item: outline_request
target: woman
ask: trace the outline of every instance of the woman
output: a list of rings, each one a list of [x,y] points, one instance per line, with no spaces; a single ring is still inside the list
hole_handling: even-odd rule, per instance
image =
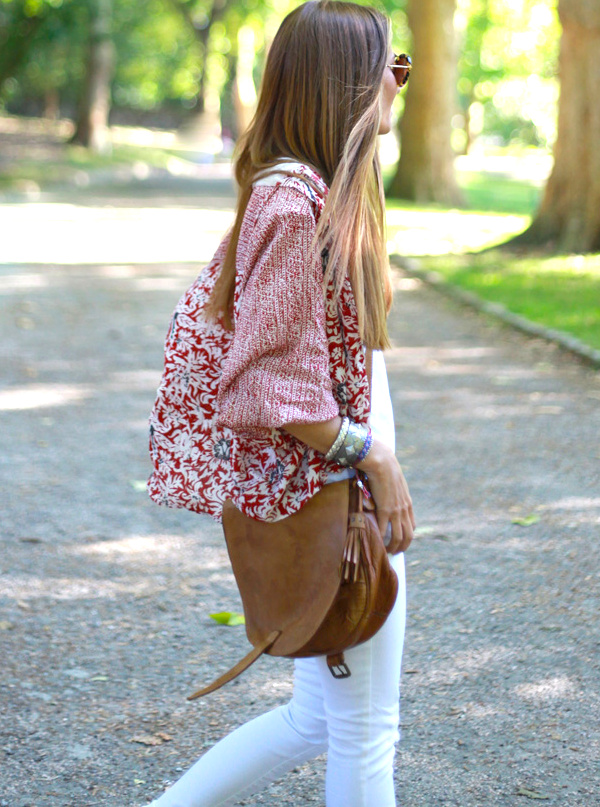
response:
[[[368,475],[380,526],[400,582],[396,604],[383,628],[369,641],[345,653],[353,676],[342,680],[332,678],[323,657],[296,660],[292,701],[247,723],[214,746],[150,807],[212,807],[235,804],[301,763],[327,750],[326,807],[390,807],[394,806],[393,763],[399,718],[399,684],[405,617],[403,553],[412,540],[415,523],[409,491],[394,452],[394,423],[382,351],[388,344],[386,319],[392,297],[384,237],[382,184],[377,154],[377,135],[390,131],[392,101],[408,77],[411,60],[395,58],[389,47],[389,22],[377,11],[351,3],[323,0],[303,4],[285,18],[270,48],[255,119],[239,143],[235,174],[240,188],[236,220],[213,259],[179,303],[167,339],[165,376],[151,420],[151,445],[156,469],[149,482],[150,495],[158,502],[219,516],[224,498],[231,498],[246,515],[271,522],[295,512],[324,485],[362,470]],[[366,366],[365,347],[373,350],[371,393]]]

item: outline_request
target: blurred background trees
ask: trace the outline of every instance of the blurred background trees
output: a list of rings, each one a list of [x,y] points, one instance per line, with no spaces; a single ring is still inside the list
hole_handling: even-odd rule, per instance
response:
[[[559,12],[563,30],[560,53],[560,76],[561,82],[557,137],[554,149],[555,162],[539,211],[531,226],[517,241],[522,244],[555,244],[563,251],[577,252],[600,251],[600,103],[600,3],[589,0],[559,0]]]
[[[266,47],[283,15],[296,4],[288,0],[0,0],[0,97],[7,110],[15,113],[75,116],[79,99],[83,95],[92,47],[110,34],[116,56],[114,71],[109,71],[113,112],[110,119],[160,123],[180,122],[193,113],[203,113],[208,93],[209,105],[215,105],[215,95],[225,108],[237,103],[236,73],[242,67],[242,106],[253,93],[249,90],[249,77],[257,86]],[[384,9],[393,18],[395,48],[416,53],[423,83],[436,93],[427,93],[417,87],[415,115],[423,115],[419,107],[443,105],[451,117],[444,140],[451,136],[454,152],[466,151],[478,137],[498,144],[546,145],[553,140],[557,83],[555,79],[560,29],[552,0],[385,0]],[[244,61],[238,59],[239,38],[245,44]],[[435,81],[443,88],[437,93]]]
[[[455,156],[504,149],[556,148],[556,165],[538,216],[526,238],[535,243],[550,241],[569,249],[596,249],[599,243],[600,125],[598,121],[600,6],[591,0],[560,0],[560,20],[553,0],[385,0],[379,5],[392,17],[395,51],[408,50],[415,57],[413,75],[399,105],[399,162],[388,170],[390,195],[413,200],[458,204],[462,202],[454,171]],[[107,132],[109,122],[196,131],[209,124],[225,145],[226,154],[252,114],[266,50],[280,20],[296,3],[289,0],[0,0],[0,105],[8,114],[71,118],[75,123],[74,140],[99,151],[111,147]],[[558,57],[563,28],[560,74],[563,86],[557,141]]]
[[[115,52],[112,39],[112,0],[89,0],[87,6],[87,39],[85,76],[81,90],[75,130],[72,141],[91,148],[98,152],[108,151],[108,123],[111,101],[111,82],[114,64]]]
[[[398,167],[389,188],[390,195],[417,201],[432,201],[447,204],[461,204],[462,198],[454,171],[454,154],[451,142],[452,124],[457,108],[456,88],[457,74],[457,38],[454,25],[456,0],[407,0],[407,20],[413,38],[412,60],[418,67],[410,78],[410,92],[407,92],[405,110],[400,123],[400,137],[402,145]]]

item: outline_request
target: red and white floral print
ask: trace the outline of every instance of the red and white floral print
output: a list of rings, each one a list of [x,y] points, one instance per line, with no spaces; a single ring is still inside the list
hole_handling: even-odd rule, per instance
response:
[[[220,521],[223,502],[229,498],[248,516],[271,522],[295,512],[325,484],[328,474],[340,468],[280,428],[288,422],[320,422],[341,413],[365,424],[369,413],[369,389],[352,288],[347,277],[338,299],[330,286],[323,295],[321,258],[310,247],[328,189],[320,176],[304,165],[293,170],[298,176],[283,177],[275,185],[255,185],[245,214],[236,255],[236,285],[234,305],[234,333],[202,314],[220,271],[230,235],[225,236],[214,257],[177,304],[166,339],[164,372],[150,420],[150,447],[154,470],[148,482],[149,495],[157,503],[208,514]]]

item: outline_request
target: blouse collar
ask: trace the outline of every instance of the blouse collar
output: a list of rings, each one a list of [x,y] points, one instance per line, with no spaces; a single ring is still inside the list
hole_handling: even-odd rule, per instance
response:
[[[290,177],[305,177],[311,180],[323,197],[326,197],[329,189],[321,175],[313,168],[308,165],[298,161],[286,160],[281,160],[274,165],[259,173],[258,177],[253,183],[254,186],[274,186],[282,182]]]

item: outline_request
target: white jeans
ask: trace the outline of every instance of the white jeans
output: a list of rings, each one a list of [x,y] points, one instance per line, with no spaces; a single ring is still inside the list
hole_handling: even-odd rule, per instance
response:
[[[394,807],[393,759],[398,738],[399,708],[399,687],[406,612],[404,554],[390,556],[399,578],[399,592],[395,606],[382,629],[369,641],[344,653],[352,677],[334,680],[323,657],[296,660],[293,697],[290,702],[252,720],[225,737],[196,762],[180,779],[149,807],[224,807],[256,793],[291,769],[327,750],[326,807]]]

